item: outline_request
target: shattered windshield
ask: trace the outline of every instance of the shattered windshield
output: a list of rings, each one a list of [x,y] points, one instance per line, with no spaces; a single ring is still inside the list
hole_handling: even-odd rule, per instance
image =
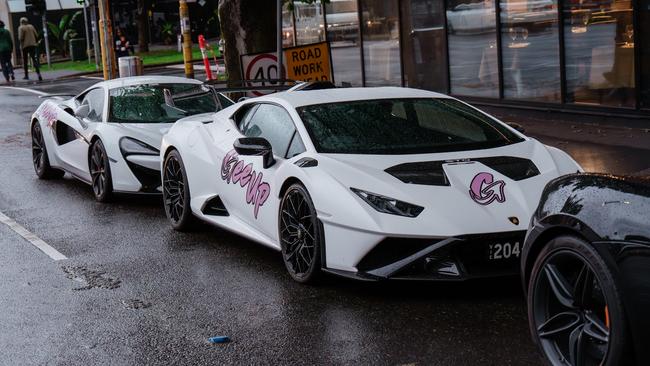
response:
[[[153,84],[137,85],[117,88],[110,90],[109,111],[109,121],[119,123],[171,123],[181,118],[197,114],[219,111],[219,104],[210,88],[196,84],[179,84]],[[165,90],[170,91],[173,101],[173,106],[165,101]]]

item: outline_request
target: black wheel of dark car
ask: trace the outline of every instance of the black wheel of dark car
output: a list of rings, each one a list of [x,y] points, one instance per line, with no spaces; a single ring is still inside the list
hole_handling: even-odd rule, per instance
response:
[[[550,365],[594,366],[599,365],[615,365],[624,364],[627,327],[619,290],[610,269],[593,247],[581,239],[571,236],[560,236],[549,242],[541,251],[535,262],[528,287],[528,317],[532,335]]]
[[[96,200],[100,202],[107,202],[111,200],[113,192],[112,180],[109,159],[103,144],[101,140],[96,140],[91,147],[91,152],[89,162],[91,181],[94,195]]]
[[[166,215],[174,229],[180,231],[185,231],[191,228],[195,222],[195,218],[191,211],[190,204],[190,195],[186,172],[183,163],[182,159],[178,151],[173,150],[165,158],[163,169],[163,198]]]
[[[52,168],[50,165],[42,130],[38,122],[35,122],[32,127],[31,133],[32,139],[32,154],[34,169],[39,179],[55,179],[63,177],[64,172],[60,170]]]
[[[307,283],[314,282],[320,273],[320,249],[322,244],[320,229],[317,219],[316,211],[310,196],[304,186],[300,184],[294,184],[288,188],[283,197],[280,205],[279,220],[279,235],[284,263],[289,273],[293,279],[301,283]]]

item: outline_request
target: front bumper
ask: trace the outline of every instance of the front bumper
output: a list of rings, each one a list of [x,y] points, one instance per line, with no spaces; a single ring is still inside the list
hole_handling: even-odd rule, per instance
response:
[[[360,260],[356,266],[357,272],[330,268],[326,265],[325,271],[339,275],[364,280],[381,280],[388,279],[442,281],[459,281],[471,279],[519,275],[519,257],[526,231],[522,231],[457,236],[445,238],[423,239],[389,237],[381,241]]]

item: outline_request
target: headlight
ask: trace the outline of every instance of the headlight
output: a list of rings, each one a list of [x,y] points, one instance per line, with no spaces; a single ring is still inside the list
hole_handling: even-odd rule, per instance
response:
[[[120,149],[123,155],[123,156],[134,155],[134,154],[141,155],[159,155],[159,150],[156,149],[145,143],[132,138],[127,137],[123,137],[119,143]]]
[[[384,196],[361,190],[354,188],[350,188],[351,190],[372,207],[379,212],[401,216],[409,217],[413,218],[418,216],[425,208]]]

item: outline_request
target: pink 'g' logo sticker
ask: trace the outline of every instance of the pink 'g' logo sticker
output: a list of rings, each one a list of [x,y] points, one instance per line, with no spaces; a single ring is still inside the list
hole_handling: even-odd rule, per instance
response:
[[[485,172],[480,172],[471,181],[469,193],[471,198],[477,203],[483,205],[488,205],[495,201],[502,203],[506,200],[504,192],[505,182],[501,180],[495,181],[492,174]]]

